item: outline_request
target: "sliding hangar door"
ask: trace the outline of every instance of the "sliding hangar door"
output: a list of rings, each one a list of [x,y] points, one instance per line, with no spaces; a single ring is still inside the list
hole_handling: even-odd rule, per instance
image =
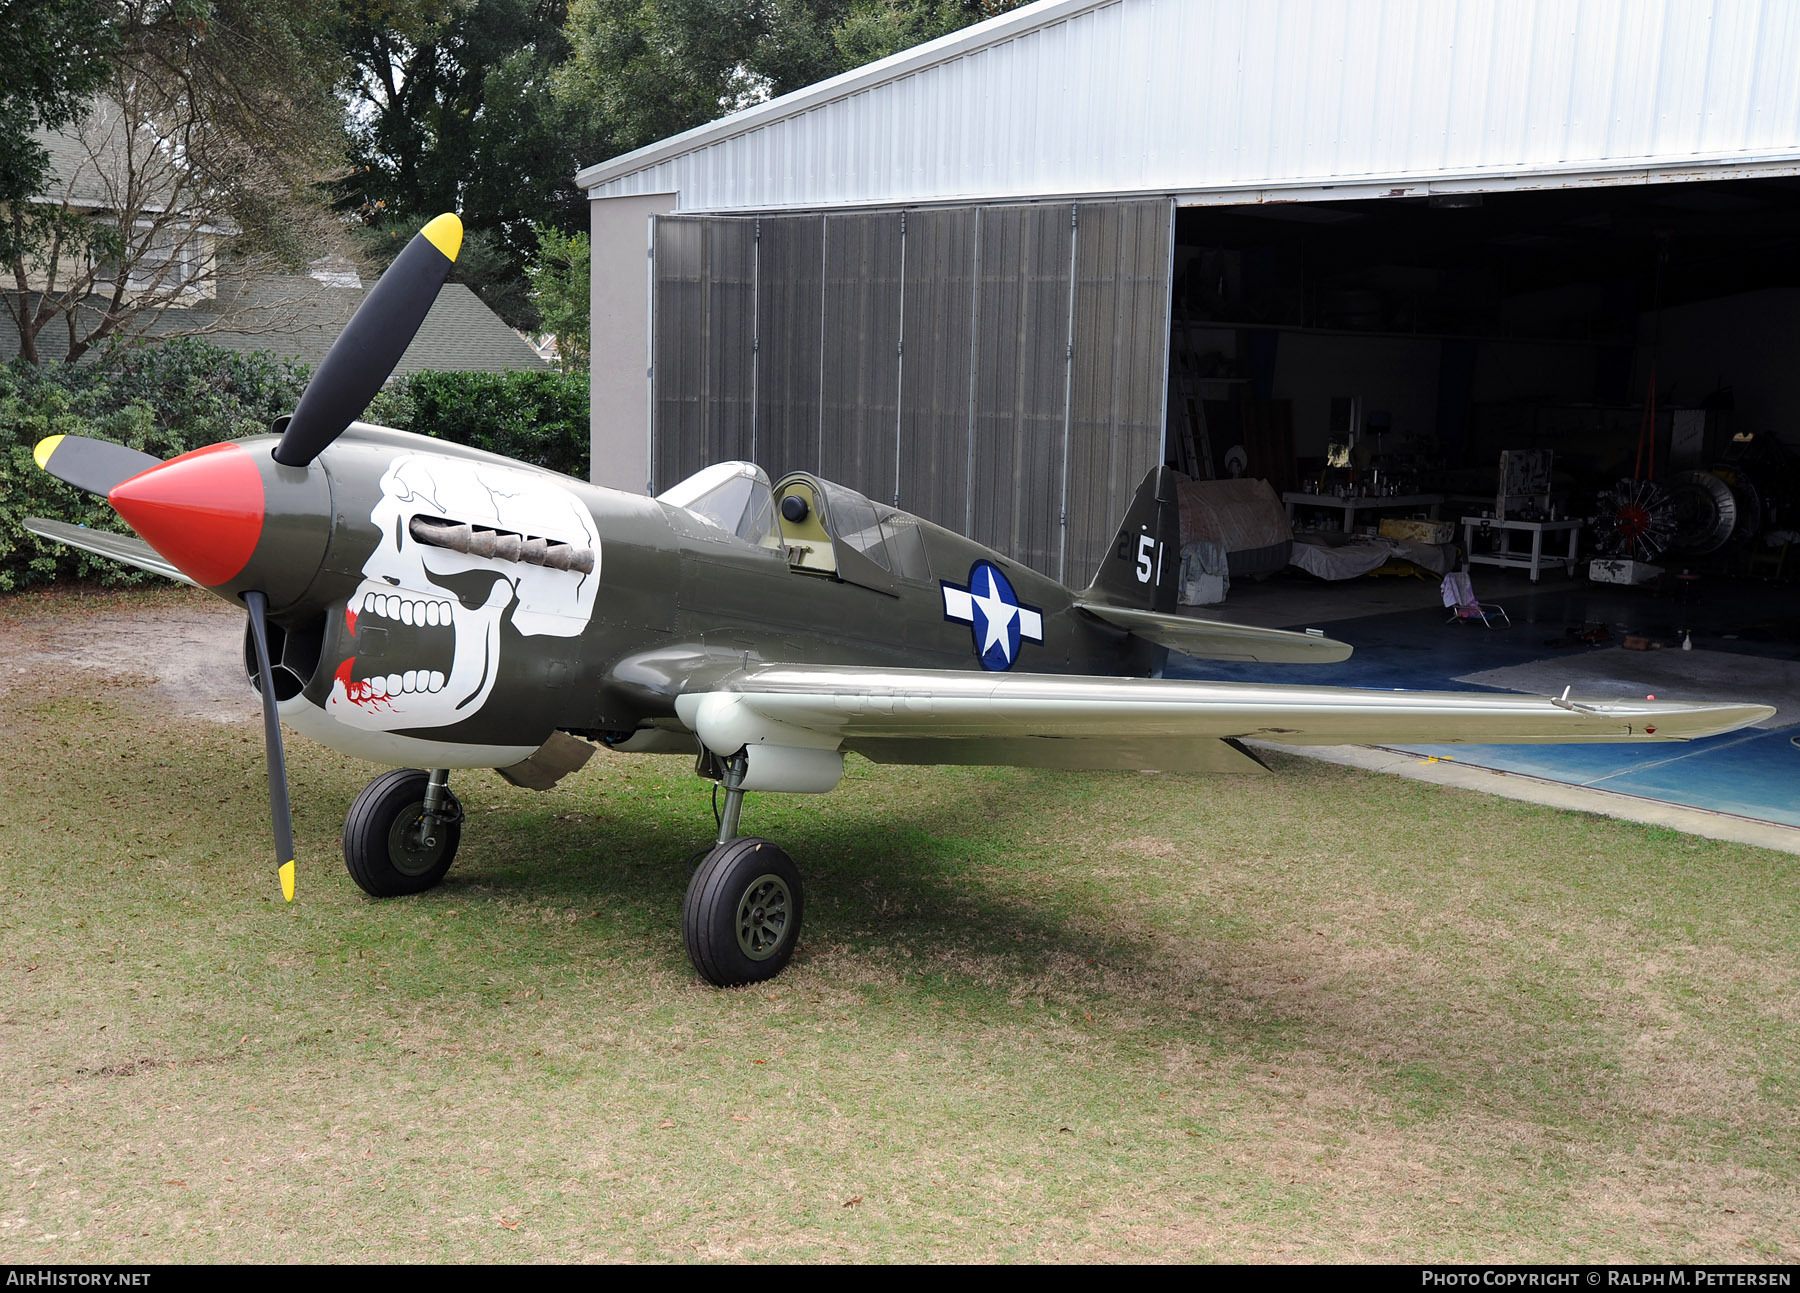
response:
[[[650,487],[659,492],[710,463],[736,458],[758,462],[773,476],[809,470],[965,534],[1072,586],[1091,578],[1141,477],[1163,460],[1173,226],[1172,202],[1148,200],[729,217],[668,215],[652,218]]]

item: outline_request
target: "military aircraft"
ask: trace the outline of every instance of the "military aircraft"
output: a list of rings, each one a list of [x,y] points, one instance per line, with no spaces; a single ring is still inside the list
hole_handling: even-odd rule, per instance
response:
[[[124,446],[66,435],[41,442],[35,458],[51,475],[106,498],[141,540],[34,518],[32,532],[202,587],[247,609],[246,672],[261,697],[279,881],[291,902],[295,867],[280,727],[395,769],[375,778],[354,800],[343,827],[343,854],[354,881],[376,898],[417,893],[440,883],[457,853],[463,821],[450,770],[493,767],[514,783],[547,789],[595,751],[688,753],[725,794],[714,846],[695,870],[684,901],[683,938],[698,973],[721,987],[771,978],[790,960],[802,924],[804,891],[792,859],[773,841],[738,834],[746,792],[829,792],[850,750],[877,762],[1223,772],[1262,771],[1245,739],[1274,743],[1668,741],[1721,733],[1768,717],[1766,706],[1170,681],[1157,677],[1164,656],[1305,663],[1343,660],[1351,647],[1318,635],[1210,622],[1174,614],[1180,539],[1172,475],[1158,468],[1143,481],[1093,582],[1076,592],[968,539],[804,471],[773,481],[751,463],[719,462],[655,498],[613,491],[459,445],[357,421],[420,326],[460,247],[461,222],[447,214],[428,224],[373,288],[288,415],[267,434],[159,460]]]

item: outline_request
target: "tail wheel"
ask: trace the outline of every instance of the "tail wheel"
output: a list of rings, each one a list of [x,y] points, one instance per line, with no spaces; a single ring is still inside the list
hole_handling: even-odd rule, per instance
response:
[[[345,819],[342,850],[350,876],[366,893],[378,898],[420,893],[437,885],[451,867],[460,841],[461,805],[447,789],[438,818],[428,821],[424,813],[428,774],[418,769],[397,769],[372,780],[357,797]]]
[[[683,931],[689,957],[697,971],[715,986],[728,987],[768,980],[780,972],[792,957],[801,927],[804,899],[799,873],[788,854],[769,840],[741,836],[709,851],[693,875],[684,902]]]

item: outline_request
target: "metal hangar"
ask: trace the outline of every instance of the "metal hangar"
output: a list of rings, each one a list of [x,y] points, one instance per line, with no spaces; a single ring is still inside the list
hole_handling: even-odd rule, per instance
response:
[[[1142,472],[1166,459],[1201,477],[1227,475],[1226,448],[1239,445],[1238,469],[1291,491],[1345,438],[1373,430],[1444,472],[1493,477],[1493,449],[1551,447],[1576,491],[1615,478],[1645,438],[1675,453],[1673,409],[1706,410],[1703,462],[1734,434],[1800,441],[1800,391],[1791,362],[1800,324],[1800,9],[1779,0],[1043,0],[984,23],[582,171],[593,228],[593,462],[596,481],[655,492],[710,461],[751,457],[775,473],[804,467],[962,531],[1070,584],[1084,584]]]

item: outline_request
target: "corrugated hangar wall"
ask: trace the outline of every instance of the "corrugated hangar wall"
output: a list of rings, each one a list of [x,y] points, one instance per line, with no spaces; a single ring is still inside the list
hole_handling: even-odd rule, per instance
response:
[[[666,488],[709,463],[736,458],[756,461],[773,475],[806,469],[965,533],[1046,574],[1081,585],[1097,566],[1139,479],[1162,459],[1174,207],[1166,199],[746,217],[658,216],[652,232],[652,489]]]

